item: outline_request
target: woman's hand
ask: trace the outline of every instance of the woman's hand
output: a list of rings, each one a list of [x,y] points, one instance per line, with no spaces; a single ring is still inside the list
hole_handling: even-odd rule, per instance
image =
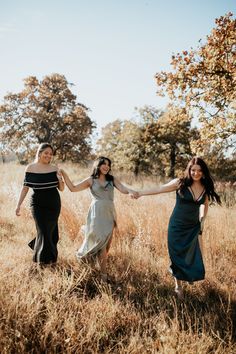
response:
[[[59,171],[62,176],[64,176],[65,172],[65,170],[61,168],[59,168]]]
[[[63,170],[59,169],[57,171],[57,176],[59,183],[58,189],[61,191],[63,191],[65,187],[64,179],[63,178],[62,171]]]
[[[200,220],[200,236],[203,232],[205,219],[205,217],[201,217]]]
[[[57,172],[57,177],[60,183],[60,180],[62,183],[63,179],[62,171],[60,168]]]
[[[17,206],[17,207],[15,211],[16,216],[20,216],[20,206]]]
[[[133,192],[129,193],[131,198],[133,199],[137,199],[141,196],[139,192],[137,191],[131,191]]]

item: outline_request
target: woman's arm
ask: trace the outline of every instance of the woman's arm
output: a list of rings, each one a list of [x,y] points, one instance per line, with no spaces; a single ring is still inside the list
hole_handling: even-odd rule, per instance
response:
[[[179,186],[180,182],[181,181],[177,178],[176,178],[167,183],[160,186],[155,187],[151,189],[147,190],[140,191],[138,192],[139,196],[153,195],[163,193],[171,192],[177,190]]]
[[[62,174],[60,170],[58,168],[57,173],[57,177],[59,182],[58,189],[61,191],[63,191],[65,187],[65,183],[64,183]]]
[[[24,186],[23,186],[21,190],[19,198],[15,212],[17,216],[20,216],[20,209],[21,205],[23,202],[28,192],[29,188],[30,187]]]
[[[204,205],[203,203],[200,207],[200,221],[202,218],[206,218],[207,212],[208,212],[209,200],[207,195],[204,203]]]
[[[121,183],[118,179],[114,177],[114,185],[121,193],[126,194],[131,194],[135,196],[137,193],[137,192],[127,187]]]
[[[84,190],[92,185],[92,179],[93,178],[89,177],[79,183],[75,185],[72,182],[66,172],[62,169],[60,171],[62,174],[64,179],[67,186],[71,192],[76,192]]]
[[[200,234],[202,234],[204,226],[204,224],[208,210],[209,202],[208,196],[206,196],[205,202],[200,207],[199,216],[201,227],[201,229]]]

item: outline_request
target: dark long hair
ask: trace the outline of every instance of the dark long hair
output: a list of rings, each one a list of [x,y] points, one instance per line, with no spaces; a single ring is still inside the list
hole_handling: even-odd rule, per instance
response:
[[[54,154],[54,150],[51,144],[46,142],[42,143],[38,146],[38,147],[35,158],[36,163],[37,162],[41,153],[46,149],[49,148],[52,150],[53,156]]]
[[[191,176],[191,169],[193,165],[199,165],[201,168],[203,175],[200,181],[204,187],[206,191],[206,193],[208,197],[211,202],[216,202],[221,205],[221,201],[219,195],[215,192],[214,181],[210,173],[209,169],[207,165],[201,157],[195,156],[190,160],[184,173],[184,178],[181,179],[179,190],[181,194],[183,193],[183,189],[192,185],[193,184],[193,180]]]
[[[109,181],[113,181],[114,177],[110,174],[111,168],[111,161],[110,159],[106,157],[100,156],[94,162],[93,167],[93,171],[91,175],[91,177],[95,179],[99,178],[100,174],[100,166],[104,164],[107,160],[110,169],[108,173],[105,176],[106,180]]]

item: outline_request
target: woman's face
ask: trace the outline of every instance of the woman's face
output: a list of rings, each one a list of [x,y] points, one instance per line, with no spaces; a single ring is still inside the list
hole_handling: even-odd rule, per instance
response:
[[[101,165],[100,165],[99,169],[102,174],[106,175],[110,170],[110,168],[108,160],[104,160],[104,163]]]
[[[39,160],[41,163],[48,164],[51,162],[53,156],[53,152],[51,148],[49,147],[45,149],[39,154]]]
[[[203,177],[203,173],[200,165],[194,164],[196,165],[193,165],[190,169],[190,176],[192,177],[193,181],[201,181],[199,180]]]

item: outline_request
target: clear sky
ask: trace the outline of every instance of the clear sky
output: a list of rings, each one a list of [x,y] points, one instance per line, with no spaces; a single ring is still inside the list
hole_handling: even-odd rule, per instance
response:
[[[64,74],[68,81],[76,85],[71,89],[78,96],[78,101],[86,105],[91,109],[90,116],[97,124],[99,128],[116,119],[130,119],[134,114],[134,107],[141,107],[146,104],[164,108],[167,101],[156,96],[156,88],[154,77],[156,72],[170,69],[169,63],[172,53],[196,47],[200,38],[204,39],[213,27],[215,18],[225,14],[230,11],[236,14],[236,0],[6,0],[0,0],[0,46],[1,54],[0,77],[0,103],[7,92],[18,92],[23,89],[23,79],[31,74],[40,79],[44,76],[53,73]]]

